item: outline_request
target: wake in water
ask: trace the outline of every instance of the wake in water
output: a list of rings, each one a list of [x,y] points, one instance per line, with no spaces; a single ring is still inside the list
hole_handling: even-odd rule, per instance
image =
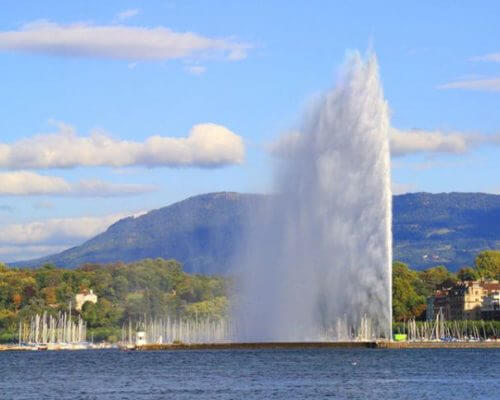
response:
[[[388,110],[380,83],[376,58],[373,54],[366,62],[358,53],[353,53],[348,59],[336,87],[323,95],[312,112],[306,117],[300,133],[281,143],[281,152],[286,154],[276,180],[277,195],[268,208],[253,217],[253,228],[249,235],[248,246],[240,262],[242,294],[233,315],[237,327],[238,340],[261,341],[304,341],[391,338],[391,263],[392,258],[390,163],[388,139]]]

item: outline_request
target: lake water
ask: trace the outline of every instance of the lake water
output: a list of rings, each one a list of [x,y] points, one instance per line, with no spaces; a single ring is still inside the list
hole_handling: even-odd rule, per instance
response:
[[[126,352],[115,350],[102,351],[46,352],[0,352],[0,399],[135,399],[302,399],[311,398],[358,399],[455,399],[500,399],[500,350],[452,349],[390,350],[358,349],[303,350],[233,350]]]

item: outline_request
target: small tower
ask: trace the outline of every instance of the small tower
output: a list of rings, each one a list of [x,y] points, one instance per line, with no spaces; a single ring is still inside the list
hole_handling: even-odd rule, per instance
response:
[[[136,335],[136,346],[141,346],[147,344],[146,337],[146,333],[143,331],[138,331]]]

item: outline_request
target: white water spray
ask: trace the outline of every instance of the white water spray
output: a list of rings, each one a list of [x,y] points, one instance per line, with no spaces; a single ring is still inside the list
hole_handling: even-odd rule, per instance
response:
[[[377,60],[373,55],[365,62],[357,52],[349,57],[337,86],[325,94],[305,121],[300,134],[287,144],[287,157],[277,180],[278,197],[260,216],[254,216],[256,228],[250,233],[247,250],[242,258],[242,296],[234,315],[239,327],[239,340],[260,341],[304,341],[391,338],[391,269],[392,255],[390,161],[388,139],[388,109],[379,80]]]

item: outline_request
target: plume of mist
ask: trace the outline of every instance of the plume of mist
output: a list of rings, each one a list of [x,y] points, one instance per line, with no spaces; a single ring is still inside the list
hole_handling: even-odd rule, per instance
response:
[[[366,60],[356,51],[348,56],[336,86],[322,96],[308,113],[284,160],[280,161],[276,175],[276,196],[261,210],[252,215],[247,243],[238,262],[241,268],[241,294],[233,316],[238,325],[238,339],[256,341],[294,341],[343,340],[360,336],[360,330],[365,326],[363,337],[391,337],[391,266],[392,258],[390,160],[388,138],[389,123],[388,110],[379,79],[378,66],[375,55],[369,55]]]

